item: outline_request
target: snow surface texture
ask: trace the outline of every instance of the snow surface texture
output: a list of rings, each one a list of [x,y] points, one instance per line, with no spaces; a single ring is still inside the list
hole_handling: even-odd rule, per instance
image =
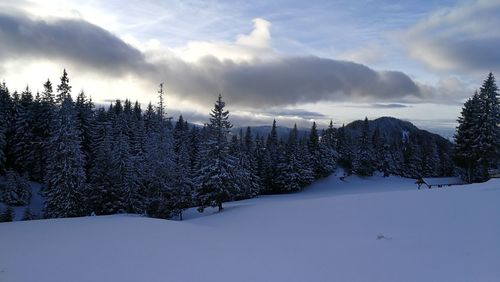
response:
[[[38,220],[25,222],[0,223],[0,281],[49,281],[53,282],[106,281],[288,281],[500,281],[500,220],[500,180],[496,179],[483,184],[468,185],[418,190],[412,179],[374,177],[363,179],[353,176],[341,182],[337,176],[333,175],[312,185],[303,192],[289,195],[269,196],[226,204],[223,213],[215,213],[213,209],[198,215],[193,209],[186,213],[187,220],[180,222],[124,215],[65,219]]]

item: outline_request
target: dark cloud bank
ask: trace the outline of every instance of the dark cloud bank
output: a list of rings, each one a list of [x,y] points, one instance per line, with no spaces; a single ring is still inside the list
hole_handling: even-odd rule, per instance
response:
[[[212,103],[217,92],[222,92],[230,104],[248,107],[268,107],[290,105],[307,102],[330,101],[354,101],[373,102],[419,100],[423,99],[422,90],[405,73],[394,71],[376,71],[364,65],[351,62],[313,57],[287,57],[270,60],[239,63],[229,60],[221,60],[208,56],[195,63],[186,62],[174,56],[152,62],[146,59],[147,55],[127,44],[111,33],[97,26],[81,20],[38,20],[29,18],[23,15],[0,14],[0,60],[5,61],[18,58],[48,59],[62,62],[62,67],[67,63],[76,65],[88,71],[92,71],[118,77],[127,74],[132,74],[143,78],[154,86],[161,81],[165,82],[169,91],[180,94],[182,98],[201,103]]]

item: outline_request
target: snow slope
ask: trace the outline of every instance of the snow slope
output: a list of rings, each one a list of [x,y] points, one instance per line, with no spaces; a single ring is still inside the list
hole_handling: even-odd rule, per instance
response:
[[[498,179],[482,184],[418,190],[411,179],[374,177],[365,179],[350,176],[345,183],[334,175],[313,185],[303,192],[289,195],[269,196],[227,204],[223,213],[208,212],[200,215],[192,210],[187,212],[187,220],[182,222],[153,219],[127,215],[5,223],[0,223],[0,281],[49,281],[53,282],[80,281],[327,281],[500,281],[500,204],[500,183]]]

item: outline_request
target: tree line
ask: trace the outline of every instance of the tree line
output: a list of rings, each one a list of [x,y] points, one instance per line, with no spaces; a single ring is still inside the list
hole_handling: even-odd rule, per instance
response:
[[[166,116],[161,88],[158,106],[149,103],[144,111],[138,102],[117,100],[108,107],[96,107],[82,90],[73,100],[68,75],[65,70],[55,90],[49,79],[43,86],[43,91],[34,95],[28,87],[23,91],[11,93],[4,82],[0,86],[0,173],[5,174],[0,185],[0,200],[12,206],[27,204],[31,196],[27,179],[44,184],[42,191],[45,201],[42,217],[50,218],[125,213],[143,214],[152,217],[181,219],[184,209],[196,206],[201,213],[206,207],[216,207],[222,211],[224,202],[249,198],[264,194],[297,192],[317,179],[329,176],[340,164],[349,173],[368,176],[379,170],[385,175],[394,174],[412,177],[449,175],[455,173],[450,152],[447,148],[416,136],[404,136],[399,140],[392,140],[378,128],[370,129],[368,119],[364,121],[360,135],[354,134],[345,127],[334,128],[332,121],[325,130],[318,130],[315,122],[307,133],[302,133],[294,126],[287,136],[278,136],[276,120],[267,136],[252,133],[251,126],[237,133],[231,133],[232,126],[222,96],[218,97],[205,126],[191,125],[180,116],[175,122]]]

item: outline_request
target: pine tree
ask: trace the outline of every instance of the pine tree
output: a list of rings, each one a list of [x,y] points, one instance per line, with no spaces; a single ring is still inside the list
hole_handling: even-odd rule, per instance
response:
[[[473,182],[475,179],[474,173],[475,167],[478,157],[476,154],[474,149],[475,145],[475,140],[478,129],[479,97],[478,93],[476,92],[473,97],[467,100],[462,108],[461,115],[458,119],[458,124],[455,136],[454,159],[458,167],[463,168],[463,178],[468,182]]]
[[[422,162],[421,175],[425,177],[435,177],[439,176],[438,169],[440,162],[438,151],[435,140],[428,140],[428,142],[424,142],[421,146],[422,146]]]
[[[488,78],[484,81],[479,93],[480,106],[480,110],[477,136],[476,136],[474,149],[477,151],[479,158],[477,165],[483,166],[486,171],[491,168],[497,168],[500,164],[500,106],[498,90],[493,74],[489,73]],[[486,172],[486,177],[481,177],[481,180],[487,180],[489,177]]]
[[[339,127],[336,148],[339,155],[339,164],[343,167],[347,174],[351,174],[353,167],[353,149],[351,145],[353,143],[344,125],[344,123],[340,129]]]
[[[264,194],[266,191],[265,180],[267,176],[266,151],[264,138],[257,133],[255,137],[255,144],[252,156],[252,160],[255,165],[255,173],[259,180],[259,194]]]
[[[189,129],[187,123],[184,122],[182,115],[181,115],[175,125],[174,132],[174,144],[175,162],[174,181],[171,193],[171,197],[173,214],[178,216],[181,221],[182,219],[184,210],[192,206],[193,196],[193,174],[191,168],[191,161],[189,153]]]
[[[236,159],[229,154],[227,136],[232,126],[228,119],[230,113],[224,109],[225,104],[220,94],[210,114],[210,122],[208,126],[209,137],[205,145],[205,159],[198,173],[197,184],[199,188],[197,192],[197,199],[200,205],[199,210],[203,211],[207,206],[218,207],[219,211],[223,210],[222,203],[233,199],[235,195],[239,193],[239,189],[238,184],[235,180],[235,171]]]
[[[252,134],[251,129],[248,125],[245,135],[241,134],[241,146],[242,150],[240,158],[240,164],[247,172],[247,178],[243,181],[248,181],[246,188],[246,195],[251,198],[258,195],[262,189],[262,181],[258,174],[257,165],[255,157],[255,143]]]
[[[246,145],[243,141],[244,138],[242,130],[240,129],[239,139],[237,135],[233,135],[229,147],[229,151],[230,155],[236,159],[235,172],[236,181],[239,188],[239,193],[235,197],[236,200],[242,199],[251,198],[256,196],[260,188],[258,185],[259,181],[258,177],[255,175],[251,157],[248,153],[245,148]]]
[[[116,204],[124,197],[120,197],[120,187],[116,188],[115,169],[113,161],[113,147],[114,143],[112,126],[110,121],[108,121],[104,110],[99,110],[96,117],[96,122],[93,127],[92,150],[92,162],[89,174],[89,185],[85,192],[85,198],[89,211],[98,215],[107,214],[111,214],[117,212],[117,206],[123,211],[124,203]]]
[[[14,171],[8,170],[5,177],[5,181],[0,183],[0,201],[13,206],[21,206],[26,205],[30,202],[31,196],[31,188],[27,180]]]
[[[13,152],[15,156],[15,161],[16,169],[19,171],[25,172],[32,176],[33,170],[35,159],[33,152],[32,152],[34,136],[33,132],[34,118],[34,103],[32,94],[29,88],[27,87],[22,93],[14,125],[15,131]]]
[[[17,145],[15,135],[16,137],[16,128],[15,123],[18,118],[19,112],[21,107],[20,104],[20,97],[18,92],[14,91],[12,94],[9,113],[10,117],[8,120],[10,121],[7,126],[8,128],[6,134],[6,143],[4,152],[5,154],[5,168],[9,169],[10,168],[15,168],[17,162],[16,149],[15,149]]]
[[[139,191],[139,178],[138,171],[135,170],[130,148],[129,135],[129,124],[125,116],[125,112],[121,111],[118,115],[114,117],[113,126],[113,143],[111,156],[112,168],[114,174],[116,193],[115,206],[111,208],[117,213],[129,212],[130,213],[143,213],[142,200]]]
[[[372,145],[370,135],[368,119],[366,117],[363,124],[362,132],[358,140],[358,150],[353,162],[353,167],[356,174],[363,176],[372,176],[374,169],[374,158],[372,149]]]
[[[389,144],[385,135],[382,135],[382,139],[378,141],[380,142],[378,148],[382,151],[379,155],[380,159],[379,164],[379,169],[383,174],[384,177],[387,177],[392,174],[399,174],[397,171],[397,161],[395,156],[397,151],[396,147]]]
[[[319,136],[317,131],[317,127],[315,122],[314,121],[309,134],[308,145],[309,153],[311,161],[312,168],[314,172],[315,176],[315,178],[319,178],[323,177],[323,174],[320,161],[321,155],[320,157],[319,146]]]
[[[275,183],[278,172],[277,171],[277,166],[279,159],[279,142],[277,133],[277,129],[276,120],[273,120],[273,124],[270,133],[267,138],[265,148],[265,152],[263,162],[263,168],[264,176],[263,174],[264,185],[263,194],[270,194],[279,192],[279,189],[277,183]]]
[[[76,117],[76,124],[77,128],[81,135],[82,143],[82,151],[86,160],[90,160],[91,150],[91,128],[94,121],[93,110],[94,104],[93,106],[92,100],[87,98],[83,90],[78,94],[75,105]],[[85,168],[86,174],[87,175],[90,168],[90,162],[88,162]]]
[[[8,88],[6,86],[4,81],[0,86],[0,173],[5,170],[6,162],[7,137],[11,122],[12,110],[12,103]]]
[[[335,128],[333,126],[333,122],[331,119],[328,128],[325,130],[323,135],[322,136],[322,142],[327,145],[331,148],[335,149],[336,147],[336,143],[337,139],[336,132]]]
[[[422,163],[421,150],[417,144],[415,140],[410,139],[405,145],[403,153],[404,159],[402,173],[403,176],[410,178],[420,178],[424,176],[422,173]]]
[[[189,132],[189,148],[190,168],[193,172],[198,170],[200,166],[201,141],[200,132],[200,131],[197,126],[192,126],[191,130]]]
[[[465,180],[469,182],[481,182],[489,179],[488,169],[499,167],[500,151],[500,131],[499,127],[500,119],[500,107],[498,95],[498,88],[496,85],[494,75],[490,73],[480,89],[479,93],[476,92],[472,98],[465,103],[458,121],[459,123],[455,137],[454,159],[456,163],[463,171],[462,175]]]
[[[62,77],[60,79],[60,83],[57,87],[57,96],[55,102],[60,105],[62,105],[62,104],[66,99],[71,98],[71,88],[72,88],[69,84],[69,78],[65,68],[64,68]]]
[[[300,146],[298,140],[298,130],[296,124],[295,124],[289,135],[285,150],[281,155],[279,164],[278,165],[278,175],[276,181],[280,188],[280,192],[293,192],[298,191],[312,180],[314,174],[312,170],[308,168],[305,164],[301,162],[300,155]]]
[[[172,187],[175,164],[173,149],[173,141],[172,132],[167,120],[162,116],[159,115],[159,111],[154,109],[150,103],[144,115],[144,120],[146,132],[144,173],[145,187],[147,214],[154,217],[167,218],[172,217],[172,203],[170,197],[170,192]]]
[[[43,192],[46,198],[45,211],[45,216],[50,218],[83,216],[85,213],[85,207],[83,204],[82,194],[85,188],[84,156],[81,151],[81,143],[80,134],[76,127],[74,106],[70,96],[63,101],[57,115],[53,135],[51,136],[50,145],[49,158],[47,164],[47,172],[45,178],[46,187]]]

